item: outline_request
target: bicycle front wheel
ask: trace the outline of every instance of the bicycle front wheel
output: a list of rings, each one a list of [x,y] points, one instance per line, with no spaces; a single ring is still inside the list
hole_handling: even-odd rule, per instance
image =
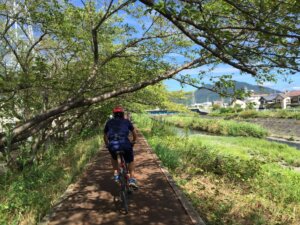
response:
[[[123,191],[120,191],[120,194],[121,202],[126,214],[128,213],[128,205],[127,194],[125,190],[121,190]]]

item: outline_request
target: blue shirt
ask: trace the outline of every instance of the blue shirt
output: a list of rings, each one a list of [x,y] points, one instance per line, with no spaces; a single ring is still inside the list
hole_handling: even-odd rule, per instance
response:
[[[107,121],[107,122],[104,129],[104,132],[108,137],[109,142],[113,140],[116,134],[119,138],[120,136],[121,141],[128,142],[126,143],[130,143],[129,138],[128,139],[129,132],[134,130],[134,128],[132,124],[129,120],[120,118],[114,118]]]

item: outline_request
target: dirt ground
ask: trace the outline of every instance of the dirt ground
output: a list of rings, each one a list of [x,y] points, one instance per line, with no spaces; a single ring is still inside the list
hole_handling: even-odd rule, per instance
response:
[[[269,118],[268,118],[255,118],[251,119],[246,119],[245,121],[253,123],[259,124],[268,130],[271,134],[271,136],[282,137],[288,139],[300,140],[300,120],[292,119]]]
[[[110,155],[106,149],[102,149],[90,164],[81,178],[77,183],[69,187],[64,197],[54,208],[47,221],[42,224],[57,225],[84,225],[100,224],[107,225],[115,224],[122,225],[128,224],[133,225],[139,224],[160,225],[187,225],[195,223],[184,208],[158,164],[157,160],[149,149],[145,139],[139,134],[138,142],[135,146],[136,176],[140,189],[131,195],[129,201],[129,213],[126,215],[120,212],[120,207],[115,198],[118,194],[118,189],[117,185],[112,179],[112,174],[110,160]]]

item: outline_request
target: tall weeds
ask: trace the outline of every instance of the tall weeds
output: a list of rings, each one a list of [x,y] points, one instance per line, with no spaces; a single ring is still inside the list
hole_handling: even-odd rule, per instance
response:
[[[239,122],[224,120],[220,120],[206,119],[197,117],[174,116],[166,117],[165,116],[164,120],[177,126],[182,127],[188,127],[196,130],[205,131],[213,134],[233,136],[239,136],[254,137],[261,138],[266,137],[268,133],[265,129],[258,125],[244,122]]]
[[[74,181],[78,174],[80,174],[86,164],[98,150],[100,145],[100,140],[98,136],[94,136],[89,138],[76,137],[64,146],[57,146],[53,145],[48,148],[46,152],[39,156],[39,161],[30,166],[24,168],[23,172],[12,171],[8,171],[0,178],[0,224],[6,225],[13,224],[34,224],[39,221],[42,217],[51,207],[55,201],[64,191],[68,185]]]

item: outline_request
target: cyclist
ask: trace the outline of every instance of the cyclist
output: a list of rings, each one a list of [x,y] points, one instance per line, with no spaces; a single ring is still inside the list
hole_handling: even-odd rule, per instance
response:
[[[136,180],[134,174],[134,161],[133,146],[137,138],[137,135],[134,127],[130,121],[124,118],[124,111],[122,107],[118,106],[113,109],[113,118],[107,121],[104,130],[104,141],[112,157],[111,160],[114,173],[114,180],[118,182],[118,165],[116,151],[119,150],[124,150],[125,154],[124,155],[124,161],[128,164],[129,176],[130,176],[129,181],[129,185],[134,188],[138,188]],[[133,137],[131,143],[128,136],[131,131]]]

